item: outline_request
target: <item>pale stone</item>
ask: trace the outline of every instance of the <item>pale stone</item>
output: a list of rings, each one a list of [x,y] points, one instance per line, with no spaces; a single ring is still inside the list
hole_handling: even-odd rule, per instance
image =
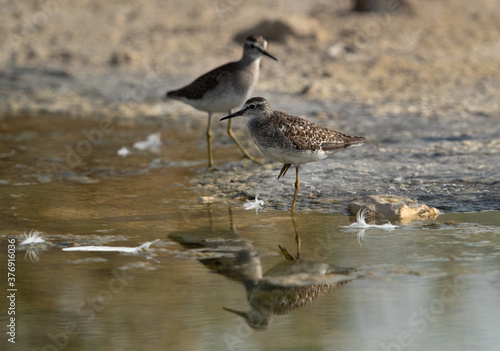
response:
[[[352,214],[357,214],[359,210],[368,209],[370,218],[382,219],[386,220],[399,221],[403,223],[407,223],[416,220],[429,219],[427,218],[435,219],[441,212],[435,208],[431,208],[425,204],[419,203],[411,199],[390,195],[368,195],[350,203],[349,208]]]
[[[213,203],[215,201],[214,197],[207,196],[203,196],[199,198],[198,197],[198,202],[202,203],[209,204]]]

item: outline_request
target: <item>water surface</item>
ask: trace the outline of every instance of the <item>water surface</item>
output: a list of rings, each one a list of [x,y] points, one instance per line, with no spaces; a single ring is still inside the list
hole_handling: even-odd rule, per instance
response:
[[[112,121],[102,126],[99,121],[37,117],[2,121],[0,187],[2,214],[0,250],[7,253],[7,238],[16,238],[16,345],[11,345],[4,336],[0,342],[11,349],[80,350],[196,349],[260,350],[496,350],[500,341],[500,264],[500,213],[494,211],[475,213],[445,213],[435,220],[400,226],[394,230],[366,229],[364,233],[346,228],[354,220],[343,214],[312,211],[297,213],[294,220],[288,212],[264,208],[258,212],[243,209],[244,200],[227,203],[214,198],[212,203],[200,203],[199,197],[214,195],[198,189],[191,179],[204,170],[206,162],[202,129],[186,136],[154,121]],[[86,245],[135,246],[158,239],[147,252],[137,253],[63,251],[63,248]],[[134,150],[132,144],[160,130],[163,143],[159,153]],[[223,309],[248,312],[252,309],[268,313],[259,328],[251,328],[243,317]],[[21,246],[24,231],[38,229],[47,243]],[[229,144],[216,144],[218,163],[232,161],[235,154]],[[296,256],[296,232],[301,237],[300,260],[286,260],[277,245]],[[125,158],[116,155],[121,146],[127,146],[133,153]],[[6,255],[2,254],[1,276],[6,277]],[[341,282],[342,269],[357,269]],[[8,316],[4,309],[0,318],[4,326]]]

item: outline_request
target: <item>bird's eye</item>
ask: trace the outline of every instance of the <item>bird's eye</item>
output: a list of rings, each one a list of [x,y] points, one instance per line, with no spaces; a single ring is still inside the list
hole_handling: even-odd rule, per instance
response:
[[[255,104],[250,104],[248,108],[251,110],[255,110],[256,106]]]

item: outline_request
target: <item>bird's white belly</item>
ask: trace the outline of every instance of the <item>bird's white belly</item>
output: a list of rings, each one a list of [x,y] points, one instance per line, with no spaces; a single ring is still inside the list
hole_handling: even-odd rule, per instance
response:
[[[266,156],[272,160],[283,163],[290,164],[295,164],[295,165],[313,162],[325,159],[329,155],[322,150],[316,151],[294,151],[273,147],[269,147],[267,148],[261,148],[261,150]]]
[[[185,102],[197,109],[208,112],[227,112],[241,106],[245,102],[247,98],[247,94],[238,94],[230,92],[223,93],[219,94],[209,94],[205,95],[202,99],[196,100],[189,100],[185,99],[184,103]]]

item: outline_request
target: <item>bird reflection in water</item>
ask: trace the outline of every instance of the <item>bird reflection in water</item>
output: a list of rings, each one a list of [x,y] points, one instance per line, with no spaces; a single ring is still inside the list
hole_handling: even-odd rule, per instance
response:
[[[203,241],[198,241],[195,245],[186,241],[186,237],[176,234],[171,237],[187,248],[206,246],[213,253],[217,253],[217,257],[211,257],[199,258],[199,261],[212,271],[242,283],[246,291],[250,311],[246,312],[224,307],[222,308],[227,311],[243,317],[249,326],[256,329],[267,329],[275,315],[282,315],[287,314],[299,307],[308,305],[320,297],[357,278],[361,275],[355,268],[344,268],[331,265],[315,260],[301,258],[300,251],[301,240],[294,216],[292,218],[295,231],[295,239],[297,246],[297,252],[295,256],[289,253],[285,247],[278,245],[284,259],[263,274],[259,252],[253,247],[252,243],[239,236],[233,224],[230,210],[230,225],[233,235],[238,236],[239,240],[234,240],[235,236],[229,240],[208,240],[207,245],[203,245]]]

